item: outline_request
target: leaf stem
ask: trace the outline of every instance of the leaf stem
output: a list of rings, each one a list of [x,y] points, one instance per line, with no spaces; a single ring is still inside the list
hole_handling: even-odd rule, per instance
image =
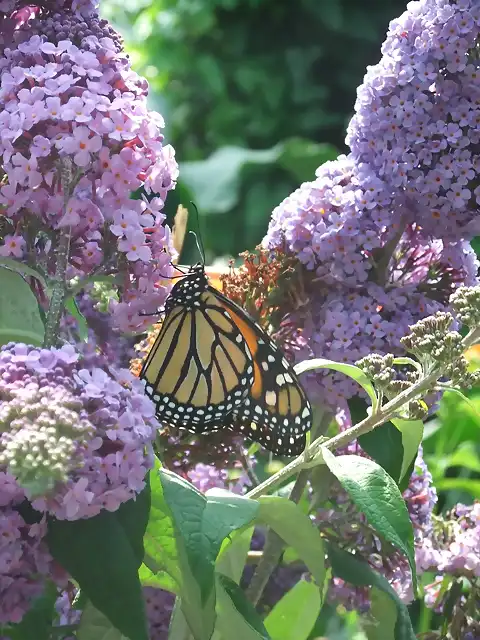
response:
[[[317,439],[299,456],[282,469],[246,494],[250,498],[255,499],[274,489],[299,471],[322,464],[321,448],[324,447],[332,451],[342,448],[354,440],[387,422],[393,417],[402,406],[419,397],[427,390],[431,388],[444,374],[444,368],[437,368],[407,389],[402,392],[359,423],[329,439],[322,437]],[[463,339],[462,343],[464,351],[480,340],[480,328],[474,328]]]
[[[71,232],[70,228],[60,230],[59,240],[56,249],[56,264],[55,273],[52,279],[53,283],[49,308],[47,313],[45,329],[44,347],[51,347],[57,345],[61,318],[66,292],[66,274],[68,262],[70,244]]]
[[[262,556],[259,562],[249,585],[246,591],[247,598],[256,606],[260,600],[267,584],[279,561],[285,544],[283,540],[273,529],[269,529],[267,534]],[[309,470],[301,471],[296,480],[289,499],[298,504],[308,480]]]

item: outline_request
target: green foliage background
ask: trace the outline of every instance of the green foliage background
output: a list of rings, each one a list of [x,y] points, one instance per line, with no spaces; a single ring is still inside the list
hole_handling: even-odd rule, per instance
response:
[[[377,63],[389,21],[405,11],[405,0],[209,0],[105,0],[101,6],[103,15],[112,21],[123,36],[135,70],[147,77],[151,86],[150,105],[165,115],[167,138],[174,146],[181,170],[180,184],[175,194],[169,196],[168,208],[171,216],[179,202],[186,204],[192,198],[200,209],[202,234],[208,257],[234,255],[257,244],[265,232],[272,209],[302,182],[313,178],[316,167],[346,149],[344,145],[345,129],[354,107],[356,87],[362,80],[367,65]]]

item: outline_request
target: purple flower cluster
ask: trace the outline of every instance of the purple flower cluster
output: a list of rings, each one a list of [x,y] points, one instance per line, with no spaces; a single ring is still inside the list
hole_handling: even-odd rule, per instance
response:
[[[43,592],[47,578],[53,578],[59,585],[65,581],[65,574],[55,564],[47,549],[44,539],[46,525],[44,521],[37,524],[27,524],[16,508],[25,499],[25,493],[18,485],[14,477],[5,471],[0,471],[0,534],[2,541],[0,553],[0,624],[16,623],[20,621],[31,606],[31,602]]]
[[[154,404],[145,396],[141,383],[127,370],[96,367],[86,370],[73,347],[65,346],[60,349],[38,349],[21,344],[10,344],[0,350],[0,413],[3,428],[0,443],[1,459],[5,469],[13,473],[18,483],[31,499],[33,507],[61,519],[75,520],[96,515],[103,509],[112,511],[144,489],[146,473],[152,466],[152,444],[158,424],[154,416]],[[33,437],[37,446],[28,448],[27,444]],[[21,411],[21,399],[29,401]]]
[[[424,317],[444,308],[449,296],[457,285],[475,283],[477,264],[474,252],[467,242],[445,242],[441,239],[426,241],[418,225],[401,223],[401,210],[394,211],[384,207],[385,193],[379,181],[363,167],[359,171],[351,158],[344,156],[319,167],[315,181],[305,183],[274,210],[264,245],[270,249],[283,247],[304,265],[308,303],[290,314],[290,321],[296,328],[294,347],[296,360],[317,357],[352,363],[372,352],[405,353],[400,340],[408,331],[408,327]],[[312,398],[336,408],[358,392],[358,385],[338,372],[307,375],[306,384]]]
[[[417,549],[416,559],[419,569],[426,571],[436,571],[441,575],[449,574],[457,576],[465,576],[471,580],[480,577],[480,551],[479,547],[480,535],[480,503],[476,502],[472,505],[467,506],[460,504],[456,506],[444,521],[439,519],[435,525],[433,533],[429,538],[425,539],[423,545]]]
[[[391,23],[379,63],[368,68],[363,84],[358,88],[355,112],[348,130],[347,140],[357,167],[365,165],[386,195],[385,205],[403,216],[406,222],[419,224],[424,235],[437,237],[440,228],[443,240],[456,240],[477,235],[480,194],[477,177],[480,166],[479,144],[480,139],[480,63],[478,56],[478,39],[480,32],[480,7],[475,0],[423,0],[409,3],[406,12]]]
[[[293,351],[296,360],[318,356],[342,362],[353,362],[372,352],[404,353],[400,340],[411,324],[436,311],[445,309],[451,292],[461,284],[475,285],[478,264],[467,239],[474,233],[476,174],[480,159],[475,153],[478,135],[473,112],[479,117],[480,80],[475,76],[476,57],[470,50],[478,32],[476,10],[471,9],[472,2],[411,2],[404,16],[392,24],[381,64],[370,69],[361,88],[348,138],[352,152],[318,168],[315,180],[303,184],[275,209],[263,244],[266,249],[280,249],[297,258],[304,268],[305,300],[290,315],[289,322],[297,330],[285,346]],[[306,383],[313,399],[337,408],[358,391],[358,386],[338,373],[308,375]],[[442,125],[437,108],[441,101],[454,107]],[[422,78],[436,54],[439,71],[434,78]],[[471,59],[459,81],[461,63],[452,64],[457,55]],[[470,103],[468,123],[457,117],[466,101]],[[446,132],[456,128],[462,131],[451,140]],[[461,34],[467,23],[472,31],[465,40]],[[418,135],[415,123],[422,122],[423,137]],[[427,129],[436,127],[430,138]]]
[[[132,359],[135,355],[134,345],[135,341],[134,337],[121,334],[112,323],[112,314],[107,311],[109,303],[102,300],[103,296],[110,299],[113,294],[112,290],[105,291],[105,295],[99,295],[94,287],[88,287],[76,297],[77,308],[87,323],[88,337],[84,342],[81,338],[81,328],[77,319],[71,315],[66,315],[62,318],[61,327],[61,336],[69,342],[75,344],[81,356],[86,369],[98,365],[99,353],[104,363],[112,364],[117,367],[128,368]]]
[[[175,596],[170,592],[160,589],[152,587],[145,587],[143,591],[146,607],[146,611],[149,624],[150,640],[167,640],[169,624],[175,601]]]
[[[0,248],[0,254],[21,259],[26,255],[35,256],[48,270],[54,268],[56,244],[59,234],[68,233],[70,237],[69,276],[86,276],[99,269],[104,273],[122,273],[121,299],[112,303],[114,325],[125,331],[138,331],[150,322],[140,313],[152,313],[163,304],[168,289],[158,282],[171,273],[169,231],[163,224],[165,217],[162,211],[167,192],[174,187],[178,171],[172,147],[164,144],[162,130],[164,123],[160,115],[146,109],[147,82],[132,71],[122,52],[118,37],[89,4],[81,6],[84,15],[66,6],[62,12],[53,13],[43,6],[18,9],[9,19],[15,23],[10,44],[4,48],[0,64],[0,161],[7,181],[0,189],[0,202],[9,225]],[[144,195],[133,201],[130,194],[141,189]]]

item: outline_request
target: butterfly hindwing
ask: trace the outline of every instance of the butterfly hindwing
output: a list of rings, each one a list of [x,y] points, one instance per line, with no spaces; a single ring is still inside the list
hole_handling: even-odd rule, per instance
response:
[[[264,330],[243,311],[241,324],[236,319],[252,355],[254,371],[254,380],[249,393],[241,405],[233,408],[230,428],[235,431],[239,431],[242,435],[258,442],[274,453],[286,455],[299,455],[305,447],[306,433],[312,427],[312,412],[310,404],[291,365]],[[220,294],[219,298],[233,317],[238,316],[242,310]]]

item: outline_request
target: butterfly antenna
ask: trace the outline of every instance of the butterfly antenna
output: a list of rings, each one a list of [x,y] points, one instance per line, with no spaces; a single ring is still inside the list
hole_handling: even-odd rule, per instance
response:
[[[204,266],[206,262],[204,246],[201,238],[200,227],[199,216],[199,212],[197,206],[192,200],[191,203],[195,210],[196,214],[198,235],[191,231],[190,232],[195,236],[197,249],[202,259]]]

